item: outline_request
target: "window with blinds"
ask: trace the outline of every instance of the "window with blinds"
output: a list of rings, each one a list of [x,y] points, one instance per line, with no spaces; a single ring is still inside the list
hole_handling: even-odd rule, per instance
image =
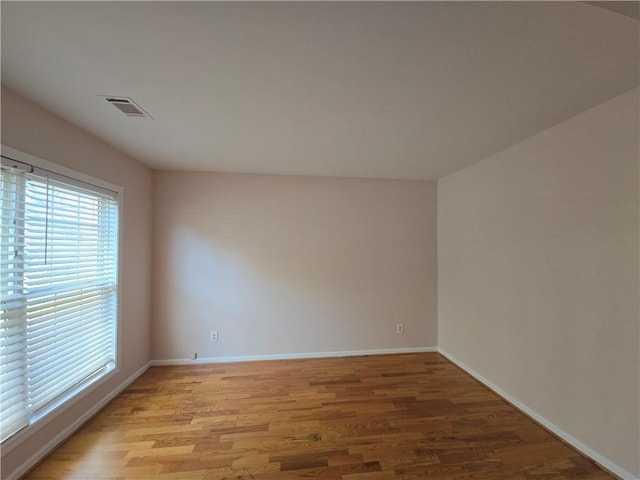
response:
[[[118,208],[117,194],[108,190],[20,163],[3,157],[0,173],[0,429],[2,441],[32,423],[112,369],[116,360]]]

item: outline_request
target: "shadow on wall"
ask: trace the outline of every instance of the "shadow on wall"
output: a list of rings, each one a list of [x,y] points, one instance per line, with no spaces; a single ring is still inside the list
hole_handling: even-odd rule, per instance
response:
[[[228,332],[239,338],[267,338],[272,335],[286,336],[290,330],[304,330],[307,334],[340,328],[336,311],[341,306],[335,302],[341,296],[349,297],[349,289],[344,289],[330,278],[331,272],[313,253],[296,252],[294,248],[284,248],[289,254],[283,259],[282,248],[270,252],[254,244],[254,252],[212,241],[210,232],[199,232],[182,225],[173,232],[169,249],[172,253],[170,266],[171,290],[175,292],[169,306],[169,315],[178,321],[171,322],[172,332],[169,341],[172,348],[180,348],[188,331],[196,339],[209,330],[217,330],[223,339]],[[276,316],[280,321],[269,321]]]

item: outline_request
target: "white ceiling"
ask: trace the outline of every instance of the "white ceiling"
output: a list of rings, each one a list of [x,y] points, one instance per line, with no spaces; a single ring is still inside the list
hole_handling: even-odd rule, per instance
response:
[[[442,177],[634,87],[639,85],[639,21],[619,13],[581,2],[360,2],[302,3],[121,2],[2,2],[2,83],[143,162],[157,168],[267,173],[430,179]],[[98,95],[130,96],[153,116],[153,120],[126,117]]]

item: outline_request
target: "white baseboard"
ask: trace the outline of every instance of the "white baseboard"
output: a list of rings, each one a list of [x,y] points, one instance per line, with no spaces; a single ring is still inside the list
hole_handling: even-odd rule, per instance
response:
[[[625,480],[640,480],[637,476],[627,471],[601,454],[587,446],[571,435],[564,431],[548,420],[524,404],[519,401],[449,353],[441,348],[437,348],[438,352],[507,401],[573,447],[594,461],[607,470]]]
[[[345,351],[323,352],[275,354],[261,355],[238,356],[218,357],[206,357],[195,359],[178,359],[152,360],[150,366],[191,365],[215,363],[226,363],[256,361],[273,360],[299,359],[320,358],[387,354],[417,353],[428,352],[437,352],[437,347],[410,347],[408,348],[399,348]]]
[[[85,423],[109,403],[113,399],[124,390],[145,372],[150,367],[150,363],[147,363],[119,385],[105,397],[96,404],[58,434],[32,455],[22,464],[15,470],[6,476],[2,475],[4,480],[16,480],[23,476],[41,460],[60,444],[69,437]]]

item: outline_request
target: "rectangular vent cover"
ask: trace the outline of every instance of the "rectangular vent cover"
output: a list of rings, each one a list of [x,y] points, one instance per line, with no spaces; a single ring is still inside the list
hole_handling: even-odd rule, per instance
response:
[[[107,102],[108,102],[114,106],[127,116],[138,117],[144,117],[153,118],[146,112],[129,97],[124,97],[104,96]]]

